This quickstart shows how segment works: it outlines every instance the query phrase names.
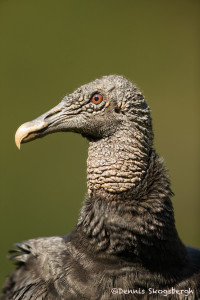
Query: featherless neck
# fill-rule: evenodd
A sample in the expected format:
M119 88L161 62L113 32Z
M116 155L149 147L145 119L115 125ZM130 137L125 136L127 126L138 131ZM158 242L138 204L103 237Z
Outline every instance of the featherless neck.
M116 132L111 136L97 141L90 142L88 154L87 167L87 179L89 196L93 190L103 189L108 192L115 193L120 193L126 191L135 186L141 181L146 171L148 162L149 150L148 140L145 140L143 133L135 129L134 132L127 128L125 128Z

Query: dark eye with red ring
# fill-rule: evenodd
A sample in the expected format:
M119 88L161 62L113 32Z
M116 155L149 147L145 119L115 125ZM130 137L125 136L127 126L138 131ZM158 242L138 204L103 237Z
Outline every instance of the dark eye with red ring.
M103 100L103 96L100 94L94 94L91 99L92 103L96 104L96 105L101 103Z

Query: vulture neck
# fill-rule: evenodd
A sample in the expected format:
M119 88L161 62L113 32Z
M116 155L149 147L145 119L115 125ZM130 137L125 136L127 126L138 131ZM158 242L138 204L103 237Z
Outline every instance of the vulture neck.
M91 252L109 255L110 257L117 256L129 258L134 261L140 262L153 265L153 262L161 268L168 263L171 265L181 265L185 259L186 256L184 247L178 236L175 226L174 216L172 204L170 198L172 194L168 177L163 162L152 149L148 147L148 142L144 139L140 142L141 138L131 138L118 133L112 140L108 138L102 141L90 142L88 161L88 196L82 209L77 225L76 233L82 241L83 247L89 247Z
M88 191L89 195L98 190L102 189L107 192L114 193L121 193L127 191L136 186L140 183L147 169L148 164L149 152L150 147L148 141L143 133L136 129L133 131L128 128L124 128L117 131L111 136L95 141L90 142L88 151L87 170L87 177Z

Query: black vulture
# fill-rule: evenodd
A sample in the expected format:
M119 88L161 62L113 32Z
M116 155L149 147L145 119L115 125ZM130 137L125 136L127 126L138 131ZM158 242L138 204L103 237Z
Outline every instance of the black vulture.
M16 249L13 253L13 257L18 263L18 267L7 280L3 289L1 299L16 299L87 300L155 299L200 299L200 250L185 246L181 241L176 230L171 195L170 182L163 161L153 148L153 134L150 110L140 90L133 84L121 76L109 75L82 86L72 93L64 97L58 105L34 120L26 123L19 127L16 134L16 146L57 131L67 131L79 133L89 140L89 147L87 165L87 179L88 193L83 206L76 226L73 232L63 237L57 236L27 240L16 245Z

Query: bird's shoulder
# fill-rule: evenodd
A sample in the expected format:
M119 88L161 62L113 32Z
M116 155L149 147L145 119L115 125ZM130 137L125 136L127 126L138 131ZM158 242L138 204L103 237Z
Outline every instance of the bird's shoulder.
M20 243L15 244L15 249L10 251L12 260L13 258L17 263L18 267L7 280L3 290L2 298L7 300L12 299L32 299L32 294L37 295L36 299L60 299L54 287L54 283L61 274L63 274L63 260L66 260L67 252L67 237L52 236L54 237L47 237L27 240Z
M46 259L48 259L53 255L59 252L62 252L62 250L66 249L66 241L63 237L57 236L53 236L51 237L47 237L32 239L27 240L20 243L16 243L15 245L15 249L10 251L11 254L11 258L23 263L27 263L32 259L37 259L41 260L41 262L45 263Z

